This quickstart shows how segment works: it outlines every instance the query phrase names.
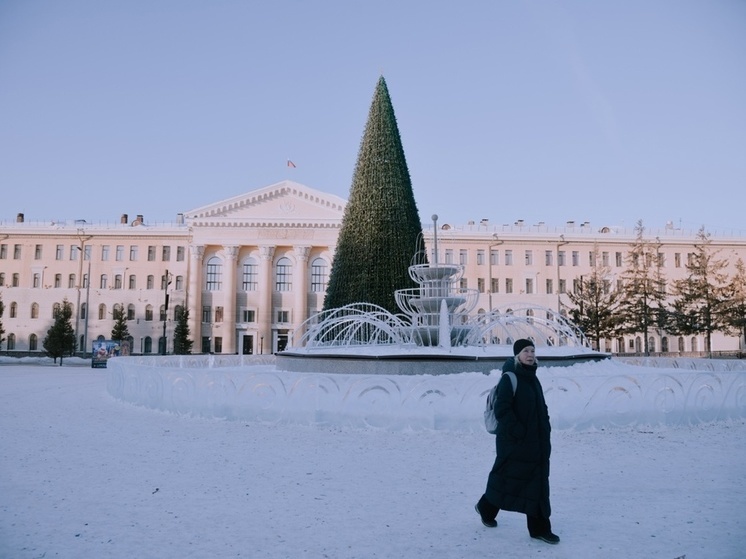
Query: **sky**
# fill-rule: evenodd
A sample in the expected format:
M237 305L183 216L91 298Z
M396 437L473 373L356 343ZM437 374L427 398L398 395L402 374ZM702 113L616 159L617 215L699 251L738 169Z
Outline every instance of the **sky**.
M346 199L376 82L383 74L390 90L423 225L438 213L440 223L461 224L488 218L493 223L590 221L592 225L632 226L640 219L646 226L743 230L743 190L746 179L746 2L739 0L611 0L607 2L527 0L369 2L342 0L319 1L75 0L0 0L0 219L13 221L20 212L30 221L71 219L116 222L122 213L143 214L147 222L173 221L179 213L289 179Z
M0 357L0 556L16 559L230 558L459 559L479 557L566 559L592 557L627 559L631 557L734 559L742 557L746 542L743 504L746 497L746 445L746 422L739 420L663 427L553 431L550 485L553 529L562 539L556 547L528 538L524 515L500 511L497 529L484 528L473 507L482 493L494 458L494 438L485 432L357 430L333 424L322 427L208 419L155 411L116 400L106 392L106 370L92 369L84 360L68 359L61 368L47 360L23 361Z

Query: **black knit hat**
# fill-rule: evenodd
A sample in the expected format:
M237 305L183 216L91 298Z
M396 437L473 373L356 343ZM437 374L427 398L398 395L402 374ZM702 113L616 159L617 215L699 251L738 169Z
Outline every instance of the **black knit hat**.
M535 347L535 344L531 340L525 339L519 339L513 344L513 348L514 356L519 354L523 349L529 346Z

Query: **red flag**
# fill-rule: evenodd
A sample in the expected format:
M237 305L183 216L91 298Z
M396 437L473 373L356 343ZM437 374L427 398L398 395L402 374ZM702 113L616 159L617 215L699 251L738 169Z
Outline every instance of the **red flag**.
M296 166L292 161L288 159L287 162L287 166L292 168L296 168Z

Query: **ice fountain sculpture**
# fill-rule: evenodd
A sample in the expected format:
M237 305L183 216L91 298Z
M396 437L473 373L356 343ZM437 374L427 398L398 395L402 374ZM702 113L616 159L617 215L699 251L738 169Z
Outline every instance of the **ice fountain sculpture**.
M335 368L333 359L372 360L376 365L368 367L371 371L391 370L391 363L406 361L409 366L403 367L400 363L394 368L412 373L432 370L431 361L438 361L437 369L455 373L465 370L463 361L481 361L480 365L469 364L467 370L491 370L512 355L512 344L518 338L528 338L535 342L539 357L569 364L579 361L604 359L609 356L592 350L582 332L570 321L551 309L526 305L471 314L478 302L479 290L458 287L464 271L463 266L437 262L437 233L434 240L434 263L417 262L409 267L409 275L419 287L395 291L395 299L401 313L395 315L378 306L367 303L357 303L324 311L310 318L295 331L289 348L278 354L277 367L298 370L292 363L294 359L302 359L302 370L327 370ZM457 362L445 367L445 361ZM422 361L418 368L414 361Z

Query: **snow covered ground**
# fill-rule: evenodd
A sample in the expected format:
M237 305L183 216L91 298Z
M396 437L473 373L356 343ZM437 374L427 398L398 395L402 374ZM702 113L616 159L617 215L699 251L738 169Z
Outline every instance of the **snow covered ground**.
M523 514L500 512L498 529L483 528L473 507L483 490L494 455L494 438L485 432L393 431L338 426L268 425L249 421L190 418L118 402L106 392L106 370L90 369L88 362L66 361L64 366L0 361L0 557L11 559L42 558L465 558L478 557L525 558L740 558L746 556L746 420L734 420L690 426L553 432L552 479L553 526L563 541L555 547L528 538Z

